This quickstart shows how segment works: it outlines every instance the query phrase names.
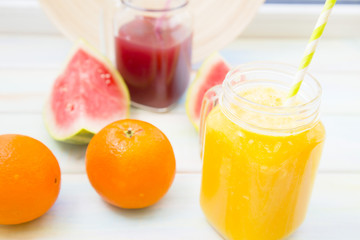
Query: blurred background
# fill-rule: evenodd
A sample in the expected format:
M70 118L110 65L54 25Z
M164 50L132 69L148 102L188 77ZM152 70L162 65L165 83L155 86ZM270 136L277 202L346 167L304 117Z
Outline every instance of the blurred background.
M319 13L319 5L324 3L324 0L266 0L264 5L260 9L255 18L242 34L241 37L283 37L307 37L311 31ZM28 33L59 34L59 32L50 21L42 10L37 0L0 0L0 33ZM328 36L360 36L360 27L358 23L360 23L360 0L337 0L337 6L334 10L325 34ZM295 29L294 24L298 26Z

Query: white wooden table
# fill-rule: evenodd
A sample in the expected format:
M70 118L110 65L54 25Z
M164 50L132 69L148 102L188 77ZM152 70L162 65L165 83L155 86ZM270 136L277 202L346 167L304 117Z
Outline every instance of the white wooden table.
M177 162L177 174L173 185L168 193L158 204L143 210L122 210L111 206L102 201L91 187L86 177L84 165L84 155L86 148L56 142L47 134L42 121L42 108L46 96L71 46L69 41L59 36L43 35L0 35L0 134L11 133L25 134L38 139L47 145L57 157L62 171L62 185L59 197L52 209L44 216L30 223L14 226L0 226L0 239L202 239L207 240L220 239L216 232L208 225L200 209L199 196L201 170L197 134L189 122L185 113L183 98L177 108L166 114L157 114L131 109L131 117L147 121L159 127L169 138L174 148ZM303 240L360 239L360 39L323 39L311 66L311 72L318 78L324 89L322 118L327 130L327 140L307 217L303 225L288 239L295 240ZM253 61L268 60L297 64L308 39L248 39L238 40L222 51L223 55L230 63L237 64Z

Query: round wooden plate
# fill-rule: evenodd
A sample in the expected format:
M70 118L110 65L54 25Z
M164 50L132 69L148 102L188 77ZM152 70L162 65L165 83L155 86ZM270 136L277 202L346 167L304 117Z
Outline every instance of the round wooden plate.
M236 38L242 32L252 19L264 0L190 0L189 7L194 17L194 29L193 62L198 62L213 52L222 48ZM73 40L80 38L84 38L93 45L99 48L102 48L102 40L106 41L108 46L112 45L112 37L107 35L107 39L101 38L101 32L110 32L112 19L112 14L114 7L121 0L38 0L49 17L60 30L68 37ZM111 48L107 50L108 55L112 50Z

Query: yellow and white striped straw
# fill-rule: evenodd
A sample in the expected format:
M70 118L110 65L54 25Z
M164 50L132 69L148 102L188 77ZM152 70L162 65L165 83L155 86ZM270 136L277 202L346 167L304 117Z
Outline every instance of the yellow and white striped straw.
M336 2L336 0L326 0L324 7L318 19L313 32L310 39L305 51L303 58L299 67L293 84L288 94L288 100L293 100L298 92L308 69L309 64L310 64L321 36L322 36L324 29L326 25L332 9Z

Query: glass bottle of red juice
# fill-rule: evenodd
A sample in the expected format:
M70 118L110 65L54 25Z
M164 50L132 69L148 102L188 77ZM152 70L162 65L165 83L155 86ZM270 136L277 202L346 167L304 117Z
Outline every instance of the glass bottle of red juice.
M115 58L117 68L124 79L129 89L132 103L134 106L153 111L164 112L168 110L175 105L186 89L190 78L192 45L192 20L188 10L187 11L188 0L123 0L115 17Z

